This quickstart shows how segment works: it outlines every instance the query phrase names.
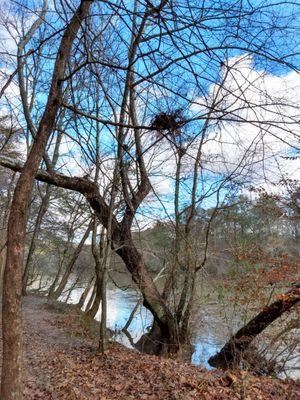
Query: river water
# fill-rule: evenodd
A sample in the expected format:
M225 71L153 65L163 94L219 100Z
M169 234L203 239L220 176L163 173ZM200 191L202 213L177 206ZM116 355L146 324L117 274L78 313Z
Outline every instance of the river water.
M206 283L199 286L199 293L196 297L197 310L194 313L191 322L192 330L190 338L195 350L191 360L193 364L202 366L208 369L212 369L208 363L208 358L218 352L231 336L252 317L251 310L240 309L238 305L233 302L220 298L216 294L212 294L213 288ZM140 298L140 294L128 284L125 290L115 287L107 287L107 324L110 329L115 332L113 339L132 349L130 339L121 331L128 320L132 311ZM278 347L275 353L271 353L268 349L266 355L272 358L276 353L280 356L278 362L284 362L285 368L285 372L280 374L281 377L300 378L300 343L290 351L288 347ZM131 340L135 344L141 336L148 331L152 323L152 314L144 307L140 304L128 329ZM75 288L68 297L67 302L73 304L78 303L83 289ZM101 313L101 305L95 318L99 321ZM65 290L68 294L70 286L74 286L72 281ZM59 300L66 301L66 295L62 295ZM261 338L260 344L263 348L266 343ZM32 287L36 289L36 281ZM299 328L294 334L300 333ZM90 293L86 302L89 300ZM85 309L86 303L82 309Z
M230 335L230 329L234 325L236 325L230 317L226 318L227 322L217 314L217 306L207 305L193 318L194 333L192 333L191 341L195 348L192 358L192 363L203 366L209 369L211 368L207 361L211 355L215 354L219 350ZM126 323L139 298L137 293L133 290L129 289L125 291L117 288L107 289L107 309L108 327L116 332L114 339L128 347L132 347L129 340L125 334L120 332ZM148 330L152 322L152 317L150 312L143 306L139 306L128 329L134 343ZM67 302L74 304L78 302L81 294L81 289L74 289ZM100 319L101 307L96 316L97 321ZM62 296L61 300L65 300Z
M193 327L191 334L191 341L195 349L191 360L193 364L199 365L208 369L212 369L208 363L209 358L222 348L224 344L237 329L249 320L249 315L242 314L239 309L232 304L223 304L217 301L210 301L210 303L205 296L201 304L201 298L197 298L198 311L194 313L191 323ZM132 347L128 338L124 333L120 332L128 320L131 313L139 299L139 294L133 289L122 290L115 287L107 289L107 322L110 329L115 332L113 339L130 348ZM134 344L150 327L152 322L151 313L144 307L140 305L137 310L131 323L128 329ZM299 365L300 353L298 357L294 358L286 363L286 370L285 374L279 374L283 377L300 378L300 373ZM74 289L69 297L68 302L74 304L78 302L82 292L82 289ZM96 320L100 320L101 307L96 316ZM63 295L60 300L65 301Z

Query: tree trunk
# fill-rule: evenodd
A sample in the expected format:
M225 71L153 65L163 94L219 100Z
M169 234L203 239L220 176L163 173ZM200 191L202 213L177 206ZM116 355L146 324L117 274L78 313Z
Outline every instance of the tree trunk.
M137 312L138 308L141 304L141 300L138 300L133 309L131 312L131 313L127 321L123 327L122 330L123 332L128 331L128 329L132 322L135 314Z
M18 400L22 398L22 309L21 303L23 266L25 242L26 214L32 191L35 177L44 154L47 142L55 126L55 120L62 98L63 80L73 42L84 18L87 16L92 1L82 0L80 5L74 14L63 35L58 51L54 67L51 84L46 106L38 128L36 136L26 162L16 185L10 210L7 238L7 253L3 284L2 317L3 347L3 356L1 390L1 400Z
M214 367L225 369L239 366L242 354L249 346L254 339L259 334L284 313L288 311L300 301L300 284L299 284L283 295L277 300L268 306L243 327L229 340L219 352L208 360L209 364Z
M77 260L88 237L92 229L93 224L93 220L91 220L86 230L71 259L62 277L57 289L53 292L52 296L56 299L58 299L61 295L64 289L73 270L75 263Z
M14 173L11 178L10 182L8 186L7 199L5 206L3 220L3 228L1 232L0 243L0 273L1 289L2 287L2 281L5 263L6 261L6 255L7 229L7 225L8 221L10 204L11 204L12 192L15 179L16 173Z
M85 310L86 315L92 306L96 295L97 287L97 282L95 281L92 292L85 309Z
M74 233L73 220L71 229L69 229L68 234L68 239L63 252L61 259L59 261L59 266L57 272L53 281L49 288L48 293L48 297L52 297L55 290L59 281L64 265L64 264L66 257L68 261L69 257L69 252L72 246L73 241L74 237Z
M111 248L110 239L108 239L106 245L105 249L105 253L102 271L101 295L101 312L100 327L99 350L103 353L105 352L107 345L107 296L106 292L108 276L108 269L110 264L111 254ZM107 235L111 235L111 233L107 231Z
M112 247L122 259L131 275L133 280L140 289L144 299L143 303L145 307L149 309L160 327L164 338L169 338L170 343L174 345L178 343L176 320L169 308L166 301L160 294L153 280L144 263L143 257L136 248L131 236L130 223L119 223L115 217L112 218ZM41 170L36 173L36 178L42 181L53 184L59 187L66 188L83 194L94 211L97 217L103 226L108 227L109 208L100 193L96 185L92 182L84 178L74 178L52 172L51 173ZM17 171L22 170L22 163L17 162L1 156L0 161L1 165Z
M95 263L96 276L95 287L95 293L93 299L92 305L87 309L86 314L88 317L93 318L95 317L99 309L102 296L102 269L101 262L97 260Z
M38 237L40 230L43 218L48 208L48 206L50 198L50 185L47 185L46 190L46 192L42 199L42 201L39 209L37 218L35 224L34 230L30 245L28 252L26 263L23 274L22 283L22 292L23 296L26 295L27 286L28 282L30 268L32 260L36 245L36 241Z
M175 348L178 344L178 337L175 317L173 316L166 303L161 296L156 287L151 276L147 270L142 256L138 251L135 246L131 236L131 232L126 232L121 238L118 243L118 247L115 252L121 257L132 276L133 281L137 284L143 296L143 305L150 310L156 322L160 328L162 341L165 343L169 342L171 347Z
M51 188L50 184L46 184L46 188L44 196L42 197L42 201L39 209L37 218L35 224L35 226L29 249L23 275L22 292L23 296L26 295L26 290L27 290L29 274L33 256L35 251L36 245L36 241L40 233L43 218L48 209L50 200ZM59 148L61 143L62 135L60 132L57 137L52 160L51 167L55 168L59 155Z
M86 313L90 318L94 318L98 312L101 300L102 294L102 278L103 274L102 270L103 256L103 235L104 229L102 228L100 244L97 244L97 235L98 221L96 217L93 222L94 226L93 227L93 231L91 247L92 253L94 258L95 266L95 277L96 275L95 285L93 293L94 293L93 301L87 309Z
M74 289L76 289L76 287L80 281L82 275L82 271L81 273L79 273L76 279L73 283L69 289L68 287L68 291L65 301L64 299L65 303L69 303L68 302Z
M83 291L79 300L77 304L75 305L80 309L82 309L92 286L94 280L94 276L92 276L92 277Z
M52 297L54 293L55 289L57 285L63 268L63 260L61 260L59 264L59 267L56 274L54 279L49 288L48 293L48 297Z

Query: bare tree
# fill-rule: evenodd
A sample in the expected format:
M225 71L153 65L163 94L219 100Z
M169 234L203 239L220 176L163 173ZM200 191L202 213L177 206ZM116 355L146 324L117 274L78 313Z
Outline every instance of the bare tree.
M47 103L36 134L35 139L30 151L25 165L21 172L14 193L8 223L7 252L6 266L4 271L2 317L3 325L3 357L1 391L1 397L8 399L20 399L22 395L22 326L21 303L22 274L24 253L26 218L27 209L36 173L44 154L47 141L54 128L55 120L62 96L63 82L73 43L82 21L86 18L91 4L91 1L82 1L72 18L63 35L55 64ZM13 323L14 329L10 329Z
M264 156L266 135L270 134L283 144L294 145L298 134L297 108L295 104L286 104L284 99L263 97L263 88L257 87L258 77L249 75L241 59L249 64L249 54L266 76L271 69L298 70L292 62L293 44L288 42L283 46L282 30L296 13L282 19L282 3L276 7L272 2L262 5L225 1L203 4L160 1L155 5L138 1L125 8L122 2L95 4L95 12L87 20L73 55L69 46L60 47L59 53L63 59L57 58L49 98L26 164L2 156L1 165L22 172L21 178L30 166L30 176L52 185L79 192L84 196L106 233L108 261L111 247L121 258L143 296L143 303L151 312L155 320L151 334L155 338L158 353L176 353L186 338L194 295L195 275L205 265L210 228L210 220L205 227L205 242L199 251L202 262L196 262L192 241L197 206L211 195L218 207L224 198L223 193L232 183L238 184L243 178L248 179L254 165L261 165L255 155L266 161ZM169 158L172 165L169 170L169 176L175 174L175 191L171 196L175 208L171 212L175 227L174 253L165 289L162 293L156 284L141 252L137 247L133 235L140 212L155 195L162 202L162 196L155 190L157 165L167 170ZM71 141L77 149L67 161L61 156L55 170L37 169L45 154L46 140L54 129L58 109L63 109L69 123L67 129L62 128L64 137ZM233 139L242 150L238 159L231 160L222 150L228 141L228 131L236 133L247 122L256 135L248 144L241 143L238 136ZM32 156L39 136L43 133L43 141L36 159ZM69 91L62 100L62 82L68 83ZM249 87L259 91L250 99L245 95ZM179 272L185 290L179 291L179 283L174 281ZM48 36L39 41L49 53ZM43 83L48 75L46 66L39 76ZM68 41L69 24L61 42ZM184 180L189 183L189 193L183 191ZM184 193L187 205L179 204ZM80 25L74 16L71 24ZM82 2L82 7L87 11L87 2ZM63 13L69 8L62 6ZM17 237L16 244L23 238ZM278 110L283 105L284 112Z

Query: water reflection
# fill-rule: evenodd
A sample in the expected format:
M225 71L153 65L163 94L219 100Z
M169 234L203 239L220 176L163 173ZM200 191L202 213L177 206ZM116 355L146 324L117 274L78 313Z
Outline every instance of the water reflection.
M223 304L215 299L215 304L210 298L210 302L204 293L204 297L197 297L197 314L195 314L192 322L193 330L191 334L191 342L194 346L195 350L192 356L192 364L200 365L208 369L212 369L208 363L208 359L217 352L234 332L248 320L250 316L245 313L241 313L239 309L233 304ZM139 305L130 325L128 329L130 335L130 339L121 331L128 320L132 311L140 299L140 294L133 289L122 290L116 287L112 288L107 287L107 298L108 308L107 312L108 322L108 327L115 332L114 339L132 349L132 342L136 343L141 336L148 331L153 319L151 314L144 306ZM285 373L280 375L283 377L300 378L299 359L299 354L296 349L293 353L287 353L287 348L279 348L277 350L285 365ZM68 303L74 304L78 303L83 290L77 288L72 290L70 296L67 295L73 282L71 282L66 289L66 294L59 299L64 302L68 296ZM101 307L95 317L99 322L101 311ZM34 282L32 288L37 290L39 285L38 282ZM84 309L92 292L92 288L82 309ZM45 281L46 288L48 281Z
M128 320L132 311L139 300L138 294L133 290L128 290L124 291L117 288L107 290L107 317L108 327L116 332L114 339L128 347L133 348L129 339L121 330ZM206 322L197 324L197 321L195 321L197 328L192 336L191 340L195 348L192 358L192 363L206 367L207 369L211 369L207 361L209 357L216 353L222 346L222 341L210 327L215 322L211 319L209 324ZM150 328L153 319L151 313L144 307L140 305L128 329L134 343ZM67 302L74 304L78 302L82 292L79 288L72 291L72 292ZM96 316L96 320L100 320L101 306ZM66 300L62 296L61 301ZM199 316L199 321L203 319Z

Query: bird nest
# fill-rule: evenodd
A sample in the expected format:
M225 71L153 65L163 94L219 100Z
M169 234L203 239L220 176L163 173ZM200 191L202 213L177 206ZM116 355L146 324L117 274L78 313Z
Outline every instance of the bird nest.
M154 117L151 123L151 128L159 133L166 134L171 134L177 136L181 134L181 128L185 121L182 109L178 109L170 113L162 112L154 116Z

